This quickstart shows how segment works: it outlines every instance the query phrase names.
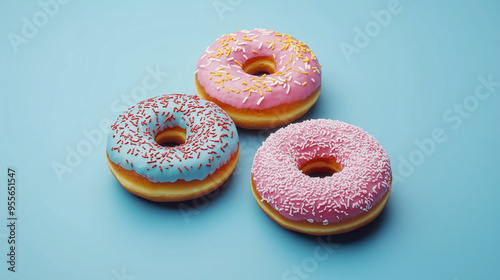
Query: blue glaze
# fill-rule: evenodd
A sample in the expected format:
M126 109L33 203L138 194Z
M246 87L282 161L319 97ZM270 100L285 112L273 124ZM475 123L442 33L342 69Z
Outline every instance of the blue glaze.
M227 113L214 103L201 99L197 96L178 94L169 94L155 97L141 102L125 111L112 126L107 141L107 153L111 161L128 170L132 170L154 182L174 182L180 179L187 181L204 179L226 163L238 149L239 140L236 126ZM156 143L154 139L155 135L168 128L177 126L186 130L186 142L175 147L164 147Z

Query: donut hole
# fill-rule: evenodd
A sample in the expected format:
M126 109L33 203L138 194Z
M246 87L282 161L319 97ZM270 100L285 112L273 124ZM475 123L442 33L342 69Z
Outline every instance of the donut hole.
M255 57L246 61L243 65L243 71L248 74L257 76L261 76L275 73L276 71L276 63L274 59L270 57Z
M158 132L155 136L155 142L161 146L166 147L175 147L181 145L185 143L186 135L186 130L180 127L176 126L177 127L171 127L167 128L160 132Z
M309 161L304 164L299 168L302 172L304 174L310 177L321 177L319 178L329 177L336 173L338 173L342 170L340 164L338 164L335 158L319 158L321 159L316 159Z

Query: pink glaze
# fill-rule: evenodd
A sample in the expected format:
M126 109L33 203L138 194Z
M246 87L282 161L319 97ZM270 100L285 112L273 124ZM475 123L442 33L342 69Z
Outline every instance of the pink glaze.
M368 210L381 200L390 188L391 176L391 170L389 157L377 140L360 128L343 122L323 119L317 119L289 125L270 135L258 150L254 159L252 170L252 174L256 189L260 197L285 217L292 220L306 220L310 222L321 222L325 225L352 218ZM322 178L307 176L298 168L313 159L334 157L340 165L341 171L330 176Z
M321 74L319 62L307 45L295 39L288 35L265 29L257 29L250 31L245 30L224 35L213 44L209 46L199 59L196 72L198 80L208 95L224 103L237 108L263 109L277 106L283 104L305 99L321 85ZM257 76L245 73L242 67L247 61L256 57L266 57L273 58L276 63L276 72L265 76Z

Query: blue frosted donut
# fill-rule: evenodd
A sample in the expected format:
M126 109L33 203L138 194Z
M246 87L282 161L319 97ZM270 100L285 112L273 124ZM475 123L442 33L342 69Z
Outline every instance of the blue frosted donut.
M174 94L167 94L148 99L137 104L124 112L111 127L107 142L107 157L110 170L122 186L131 193L153 201L180 201L192 199L206 194L220 186L231 174L237 162L239 151L239 140L237 131L234 123L224 111L214 103L204 100L192 95ZM161 144L166 142L179 144L171 147Z

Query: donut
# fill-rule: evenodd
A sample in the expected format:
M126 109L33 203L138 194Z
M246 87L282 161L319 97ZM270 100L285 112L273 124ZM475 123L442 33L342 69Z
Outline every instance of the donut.
M265 29L256 29L251 31L244 30L224 35L206 49L199 59L195 73L195 82L198 94L202 98L216 103L230 115L238 127L253 129L273 128L287 124L297 119L306 113L315 103L319 97L321 85L321 67L316 57L306 44L288 35Z
M288 125L272 134L266 139L256 153L251 171L252 190L258 204L267 215L284 228L312 235L328 235L348 232L367 224L376 218L384 208L389 198L392 182L392 175L389 157L377 140L360 128L340 121L317 119ZM320 172L325 172L332 175L324 177L308 176Z
M121 185L129 192L149 200L160 202L189 200L205 195L219 187L230 176L236 165L239 153L239 139L235 124L227 114L216 104L200 99L197 95L166 94L145 100L133 106L120 115L113 125L107 139L107 162L112 173Z

